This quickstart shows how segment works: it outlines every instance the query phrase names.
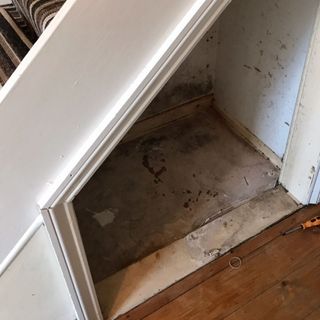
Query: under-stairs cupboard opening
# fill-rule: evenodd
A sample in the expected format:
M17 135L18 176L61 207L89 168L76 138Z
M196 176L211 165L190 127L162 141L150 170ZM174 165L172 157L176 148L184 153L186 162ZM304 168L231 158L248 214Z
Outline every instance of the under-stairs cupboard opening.
M303 3L299 1L234 0L212 26L89 181L74 199L73 206L103 315L111 320L125 313L154 295L297 209L299 206L279 183L279 179L309 47L319 2L312 0Z

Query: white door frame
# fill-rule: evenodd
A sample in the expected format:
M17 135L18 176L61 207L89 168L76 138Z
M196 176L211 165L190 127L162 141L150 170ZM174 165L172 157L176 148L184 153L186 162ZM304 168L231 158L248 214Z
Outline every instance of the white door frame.
M280 177L279 181L289 192L293 197L303 204L315 203L319 202L320 183L319 179L320 163L320 89L319 85L320 81L320 5L317 12L316 18L302 77L294 115Z
M78 316L82 320L101 320L102 316L85 252L72 203L73 199L96 171L153 99L202 37L232 0L204 0L200 7L195 7L183 23L181 28L172 32L170 46L165 46L159 54L157 62L149 73L141 80L141 84L123 104L116 121L106 124L102 135L94 141L85 156L78 160L69 174L54 191L39 203L45 223L56 253Z
M320 171L319 169L316 175L314 180L315 180L314 186L312 192L310 199L310 203L314 204L318 204L320 201Z
M47 229L65 279L75 310L79 320L83 320L96 319L101 320L103 319L94 286L91 274L82 241L72 203L65 202L65 203L58 205L51 209L42 209L43 220Z

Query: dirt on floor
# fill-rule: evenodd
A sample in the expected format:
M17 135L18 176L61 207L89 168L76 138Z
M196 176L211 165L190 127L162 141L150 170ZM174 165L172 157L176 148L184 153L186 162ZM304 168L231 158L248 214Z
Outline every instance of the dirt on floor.
M271 163L240 138L230 131L222 119L213 111L200 111L188 117L172 123L134 140L118 145L109 157L76 198L74 204L79 225L92 274L95 282L100 281L132 263L184 236L222 213L259 194L275 186L279 172Z

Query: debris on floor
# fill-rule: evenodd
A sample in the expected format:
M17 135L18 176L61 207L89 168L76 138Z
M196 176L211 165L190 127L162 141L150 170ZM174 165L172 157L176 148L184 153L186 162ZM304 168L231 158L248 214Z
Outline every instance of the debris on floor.
M292 233L295 232L302 230L313 229L318 228L316 229L320 229L320 216L317 216L313 218L309 220L308 220L301 224L288 230L283 233L284 236Z

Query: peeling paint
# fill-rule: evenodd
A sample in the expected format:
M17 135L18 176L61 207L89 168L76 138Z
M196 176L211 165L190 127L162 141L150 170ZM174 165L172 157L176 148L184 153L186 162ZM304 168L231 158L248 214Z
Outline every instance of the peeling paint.
M89 209L86 210L92 213L93 213L93 219L94 219L98 222L101 227L104 227L109 224L113 223L114 220L116 216L116 213L118 213L118 209L110 208L105 210L101 212L94 212Z

